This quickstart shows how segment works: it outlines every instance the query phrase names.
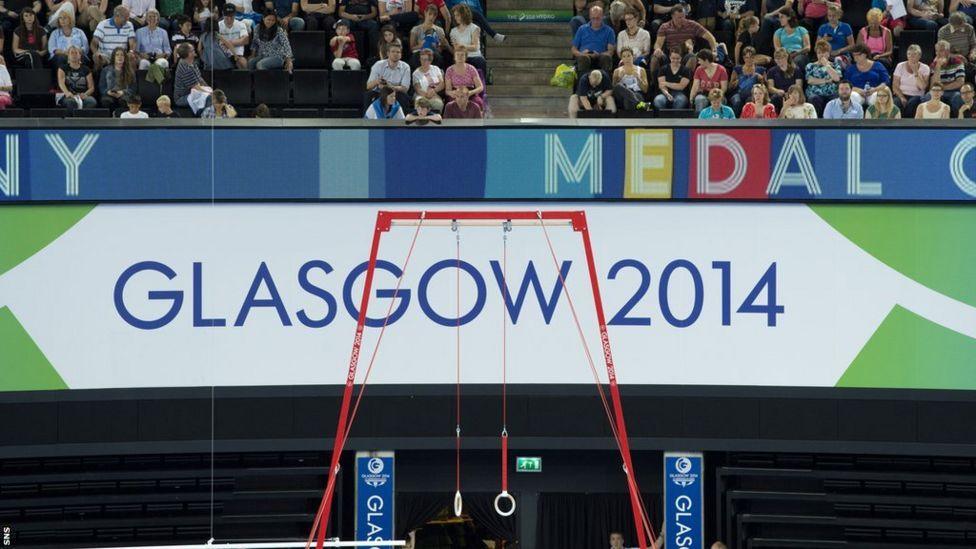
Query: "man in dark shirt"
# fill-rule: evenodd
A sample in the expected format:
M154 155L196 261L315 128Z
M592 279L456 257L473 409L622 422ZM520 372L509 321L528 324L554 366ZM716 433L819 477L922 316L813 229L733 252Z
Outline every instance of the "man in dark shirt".
M445 107L444 118L451 119L479 119L483 118L483 113L480 107L476 103L469 101L469 88L463 87L458 87L453 94L454 101L448 103Z
M2 21L0 21L0 27L7 38L5 42L5 50L9 50L9 44L12 43L12 34L19 24L20 11L24 8L30 7L35 14L40 13L42 6L40 0L0 0L0 17L2 17Z
M339 0L339 17L350 21L351 25L350 30L361 30L367 32L367 42L365 50L359 52L364 59L368 58L378 44L380 35L378 22L379 12L377 0Z
M607 72L600 70L592 70L578 82L576 93L570 98L569 109L569 117L575 119L579 110L605 110L616 113L616 106L612 94L612 81Z

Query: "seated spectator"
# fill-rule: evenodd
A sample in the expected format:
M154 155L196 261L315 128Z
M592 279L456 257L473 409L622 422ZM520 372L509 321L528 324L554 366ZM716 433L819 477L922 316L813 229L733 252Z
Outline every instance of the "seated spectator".
M579 27L573 40L572 53L576 61L577 74L589 73L595 66L607 73L611 70L615 49L616 37L612 29L603 23L603 10L598 6L593 6L590 11L590 19L588 24Z
M758 10L754 0L718 0L717 4L718 26L719 29L726 32L735 32L743 20L750 17L754 17Z
M742 106L753 98L755 94L754 87L758 84L765 86L764 78L765 68L756 66L754 59L755 51L751 48L746 48L743 52L743 65L737 66L731 75L729 85L733 92L731 96L731 106L737 113L741 112ZM764 95L767 100L769 99Z
M188 44L183 44L178 48L176 52L178 60L174 76L174 98L176 106L188 107L188 97L191 91L195 89L202 91L208 91L209 89L206 82L203 78L195 62L195 50Z
M431 111L431 103L426 97L416 97L414 104L414 112L407 115L405 118L407 124L425 125L429 123L433 123L440 124L442 120L441 114Z
M898 119L902 117L900 110L893 100L893 95L890 88L883 84L878 87L874 96L877 100L865 110L865 118L872 119Z
M337 0L300 0L300 7L305 24L305 30L312 31L328 31L333 28L337 21L336 16L337 4Z
M13 104L13 99L11 95L13 88L13 83L5 62L2 56L0 56L0 110L3 110Z
M839 62L830 58L831 46L826 40L821 40L816 43L815 50L817 60L806 65L804 72L807 85L806 94L810 103L814 105L818 113L822 115L827 102L837 96L838 90L838 83L843 76Z
M332 65L333 70L341 70L345 69L354 70L360 70L361 64L354 36L350 31L350 25L347 20L341 19L335 25L335 29L336 35L330 41L330 45L334 57Z
M467 53L463 50L459 49L454 51L454 57L455 63L446 69L445 76L446 92L450 97L452 90L456 87L463 87L468 88L471 101L477 103L483 112L487 109L482 96L485 88L479 73L472 65L466 63L466 59Z
M379 11L377 0L339 0L338 16L351 22L351 30L355 31L357 30L366 32L368 44L377 44L380 38L379 33L379 25L377 19L379 15ZM367 51L362 53L367 56Z
M655 41L651 64L651 73L656 75L658 67L666 61L664 51L669 51L674 47L681 47L686 54L685 63L689 65L689 71L694 70L695 57L694 52L694 43L696 39L704 39L709 43L712 52L717 51L718 44L713 35L699 23L687 19L683 8L676 6L671 10L671 21L662 24Z
M47 36L38 22L37 17L30 7L24 7L20 13L20 25L14 30L11 48L16 66L28 68L41 68L43 60L47 53Z
M439 15L438 21L448 34L455 23L452 20L452 14L448 9L445 0L415 0L418 13L425 13L429 6L433 6L437 8Z
M93 96L94 90L94 82L91 69L83 64L81 50L78 46L69 46L67 54L67 63L57 68L57 79L59 91L56 95L57 104L70 110L96 107L96 102Z
M575 94L570 97L568 110L570 119L575 119L579 110L591 111L596 110L605 110L615 114L616 109L610 77L603 70L595 69L579 80Z
M445 106L444 118L453 119L479 119L483 118L483 111L478 105L470 100L470 90L465 87L459 87L454 89L454 93L448 96L454 99Z
M908 24L912 29L927 30L935 33L939 28L947 23L943 13L943 0L905 0L905 5L908 12Z
M811 33L816 32L819 27L827 21L828 11L830 6L841 7L840 0L836 2L828 0L800 0L798 10L798 12L802 18L802 25Z
M202 30L205 22L212 19L218 11L215 11L211 0L194 0L194 6L192 18L195 23L199 25Z
M976 119L976 103L974 103L974 88L973 84L966 83L961 89L960 94L962 98L962 102L959 108L958 118L963 119Z
M940 28L938 32L938 39L946 41L950 44L950 53L965 57L970 68L976 61L976 32L971 24L967 23L963 13L958 11L951 14L946 25ZM976 4L976 0L972 3Z
M366 86L367 90L365 101L366 105L372 104L381 92L381 88L388 87L394 90L397 95L396 100L401 104L410 104L407 96L411 83L411 71L408 64L400 60L402 51L399 47L391 46L388 51L389 56L387 60L377 62L372 66Z
M639 28L643 27L646 19L646 8L642 0L612 0L606 12L610 19L610 26L619 32L626 28L625 15L628 10L632 10L636 15Z
M783 48L789 53L791 61L798 66L805 66L808 61L811 48L810 38L808 30L804 27L799 25L795 14L791 12L780 12L779 17L781 27L774 34L773 40L775 49Z
M757 52L760 45L758 36L760 29L760 22L758 17L754 16L750 16L740 19L736 38L736 42L734 52L734 64L742 64L742 58L741 54L743 49L747 47L751 47ZM771 56L756 53L753 58L757 64L765 66L769 64L772 60Z
M169 95L162 95L157 98L156 104L157 106L157 112L155 115L156 118L180 118L180 115L172 109L171 101Z
M458 5L464 4L468 6L472 13L474 23L480 27L483 31L497 43L503 43L506 37L504 34L499 33L494 29L485 16L480 0L446 0L447 8L452 11ZM633 0L639 2L641 0Z
M388 57L387 52L390 45L396 44L403 47L402 41L397 35L396 28L392 25L386 24L380 30L380 39L375 50L378 52L378 60L384 60Z
M853 99L862 106L866 100L869 105L875 101L874 97L879 85L890 85L890 77L887 69L882 63L872 60L867 46L858 43L851 51L855 62L846 68L843 77L853 85Z
M439 94L445 90L446 85L443 73L439 67L433 64L433 53L429 50L425 49L421 50L420 61L420 66L413 72L412 79L415 97L423 97L428 100L432 109L439 112L443 112L444 104Z
M10 36L21 23L21 16L24 9L30 10L36 16L41 10L42 6L40 0L0 0L0 31L5 36Z
M723 100L723 92L718 88L713 88L708 93L709 106L700 110L698 117L700 119L735 119L734 111L729 107L722 104Z
M789 88L783 101L783 106L780 113L780 118L789 119L817 119L817 112L813 105L807 102L801 85L792 85Z
M122 48L134 61L136 46L135 30L132 23L128 19L128 11L126 7L119 5L113 11L113 17L101 21L97 26L91 41L91 54L96 70L111 62L110 55L116 48Z
M778 118L776 110L773 104L769 102L768 93L764 84L757 84L752 87L752 100L743 105L740 118L743 119L752 119L756 118L763 119L771 119Z
M950 0L948 12L950 13L959 12L963 13L971 24L976 21L976 3L971 0Z
M271 112L269 107L266 104L262 103L255 107L254 118L264 119L271 118Z
M700 112L710 103L711 89L719 89L723 97L728 87L729 78L725 68L715 62L714 56L710 50L705 49L698 52L697 57L699 65L693 75L690 95L695 106L696 112Z
M229 118L236 118L237 114L236 109L228 103L225 93L219 89L214 89L212 93L212 103L203 110L200 117L204 119Z
M146 16L151 8L155 10L156 0L122 0L122 5L127 8L130 21L136 30L146 25ZM168 22L165 22L161 24L168 27Z
M653 36L659 35L659 31L662 26L673 19L672 11L677 7L681 9L685 16L691 16L692 9L688 0L656 0L652 2L648 2L649 6L649 10L648 17L650 20L647 27ZM667 44L665 47L670 48Z
M186 6L185 0L157 0L155 8L158 10L160 17L159 26L171 34L176 31L177 27L175 22L177 18L185 16ZM249 0L244 1L251 2Z
M670 62L660 69L658 75L658 88L660 93L654 98L654 106L659 110L667 108L684 109L690 105L687 94L688 86L691 82L690 73L683 60L681 48L675 46L669 53Z
M943 102L943 84L936 82L930 86L929 99L925 102L919 105L915 115L915 119L950 119L950 108L947 104Z
M865 116L863 110L860 104L852 99L853 86L846 80L842 80L837 84L838 97L828 102L824 110L824 119L861 119Z
M623 20L625 24L625 28L618 33L616 46L621 55L624 48L630 48L633 54L635 64L642 65L646 67L650 53L651 41L650 33L645 29L640 26L639 14L635 11L631 9L626 11L623 16Z
M234 55L232 50L227 49L222 43L222 39L218 31L219 22L212 18L203 21L203 29L198 49L200 58L204 68L209 71L220 70L228 70L237 66Z
M914 118L917 107L924 100L930 81L931 70L929 66L921 62L921 49L917 44L912 44L907 49L907 60L900 63L895 68L892 85L896 103L904 112L905 118Z
M871 7L881 10L883 15L882 21L882 25L891 31L895 39L897 39L907 24L907 16L893 18L891 14L892 6L887 0L872 0Z
M965 78L965 59L960 55L952 54L949 42L940 39L935 45L935 57L930 67L931 71L930 82L935 83L940 83L942 87L941 100L952 106L953 110L958 110L958 105L961 100L959 93Z
M420 23L421 18L419 13L417 12L414 0L382 0L378 2L379 12L378 20L380 24L389 25L393 25L401 34L406 34L414 27Z
M225 6L230 5L234 6L235 10L234 18L244 23L250 34L255 27L261 23L262 18L262 14L257 12L253 8L253 4L252 0L226 0Z
M293 66L293 54L287 34L282 26L278 24L277 15L273 10L267 10L264 15L261 23L255 32L252 47L252 57L248 62L248 68L252 70L272 70L283 69L291 73Z
M424 49L430 50L434 56L434 64L440 66L444 63L442 53L448 50L449 45L445 31L436 24L437 11L435 6L429 6L424 13L424 18L421 24L410 30L410 45L413 59L415 59L414 66L419 65L419 53Z
M49 35L48 42L49 53L52 65L56 66L60 66L67 62L67 49L72 45L77 47L81 50L83 58L87 57L88 47L88 40L84 33L81 29L74 26L74 19L73 12L66 10L62 10L57 19L58 27Z
M266 0L265 5L265 11L269 10L274 10L278 16L279 24L290 32L295 31L302 31L305 27L305 21L299 15L299 5L298 1L292 0Z
M191 45L199 55L200 49L200 39L194 31L192 21L189 17L182 15L175 19L173 24L174 30L170 38L171 44L171 51L175 51L180 44L187 43Z
M784 98L789 90L793 85L803 87L804 75L802 70L790 62L788 53L782 48L776 51L774 55L774 64L766 73L765 78L771 102L781 111Z
M857 44L867 47L869 54L869 59L883 64L887 70L890 70L892 65L893 39L891 31L882 25L882 12L875 8L873 8L867 12L867 25L858 32Z
M172 52L167 31L158 27L160 16L157 10L151 8L146 15L146 25L135 32L137 45L136 52L139 59L139 70L146 70L153 64L160 66L163 70L168 69Z
M370 104L365 111L364 118L372 120L381 119L405 119L402 107L397 98L399 94L391 87L385 85L379 88L376 98Z
M649 90L649 83L647 73L643 67L634 64L634 53L629 47L625 47L620 50L621 65L614 71L612 80L613 84L613 98L619 109L627 111L646 110L645 101L646 95Z
M66 13L70 14L73 22L75 19L75 4L74 0L44 0L48 17L46 28L51 32L60 25L59 19L61 14Z
M849 52L855 43L851 26L847 23L840 20L844 12L839 5L831 5L827 10L827 21L820 26L817 32L817 40L824 39L828 40L831 46L830 58L836 58L840 56L847 56Z
M247 69L247 60L245 56L245 47L250 41L250 36L245 23L236 19L236 8L231 4L225 4L223 11L223 18L219 21L217 39L221 48L229 55L232 62L239 69Z
M454 8L455 13L453 19L455 25L450 32L450 39L453 49L464 49L468 55L468 63L480 70L483 74L487 74L487 65L482 53L480 39L481 29L472 22L471 10L463 3Z
M140 95L133 94L127 98L127 104L128 110L119 115L119 119L148 119L149 115L141 110L142 101Z
M759 36L760 42L756 50L764 53L774 51L773 42L774 32L780 28L780 22L779 17L780 13L795 11L796 0L764 0L765 14L762 18Z
M107 108L114 111L127 105L127 98L136 94L137 88L135 71L131 62L125 51L121 48L116 48L112 53L112 63L102 69L99 79L99 88L102 107Z

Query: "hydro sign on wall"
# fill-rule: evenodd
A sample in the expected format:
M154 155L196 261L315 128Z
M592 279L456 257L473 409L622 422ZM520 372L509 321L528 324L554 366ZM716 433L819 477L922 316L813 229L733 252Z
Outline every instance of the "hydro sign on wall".
M394 529L395 457L393 452L356 452L356 507L355 540L369 542L394 541Z

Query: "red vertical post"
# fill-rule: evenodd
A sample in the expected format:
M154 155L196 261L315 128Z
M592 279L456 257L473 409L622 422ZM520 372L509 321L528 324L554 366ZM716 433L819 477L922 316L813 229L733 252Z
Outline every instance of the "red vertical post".
M386 212L380 211L377 215L377 219L374 230L357 324L337 425L327 485L312 527L306 547L310 547L312 540L316 538L316 549L323 549L326 530L328 524L341 456L346 438L346 430L352 427L347 425L352 395L360 353L372 283L374 277L381 235L389 228Z
M647 549L648 545L645 533L642 506L631 455L621 399L618 386L605 316L588 226L584 212L579 212L580 217L574 221L574 226L581 234L600 333L601 345L607 370L610 390L614 411L616 428L619 439L619 446L625 469L638 541L640 549Z

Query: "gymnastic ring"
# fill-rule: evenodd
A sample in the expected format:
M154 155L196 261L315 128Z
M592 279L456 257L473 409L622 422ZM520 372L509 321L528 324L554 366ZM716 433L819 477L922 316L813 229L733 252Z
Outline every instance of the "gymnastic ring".
M460 491L456 491L454 499L454 512L456 517L461 517L463 509L463 502L462 497Z
M516 500L508 491L503 491L497 495L494 501L494 506L497 513L501 516L506 517L511 516L515 512L516 508ZM511 507L508 511L504 511L500 508L499 504L502 499L507 499L511 502Z

